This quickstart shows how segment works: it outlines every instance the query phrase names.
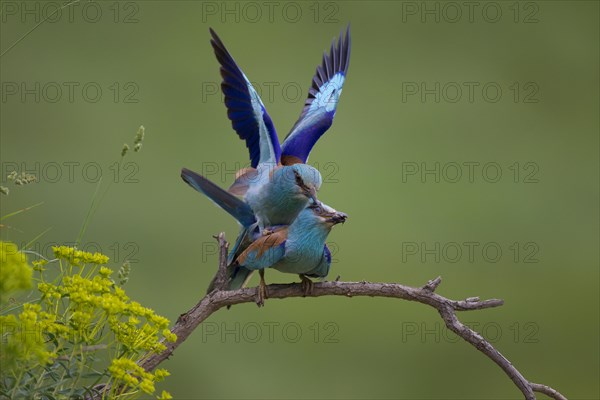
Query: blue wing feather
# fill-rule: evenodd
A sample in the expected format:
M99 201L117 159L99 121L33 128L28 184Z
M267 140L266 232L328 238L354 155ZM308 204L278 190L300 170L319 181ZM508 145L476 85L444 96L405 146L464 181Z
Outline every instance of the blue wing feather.
M322 64L317 67L305 105L298 120L282 144L281 162L285 165L297 163L306 163L310 152L317 141L329 128L332 124L339 98L348 69L349 64L351 43L349 25L344 38L341 33L337 43L333 41L329 54L324 53Z
M233 128L241 139L245 140L248 148L252 167L256 167L259 163L270 162L275 163L279 162L281 152L279 142L272 121L265 108L258 94L225 47L221 40L214 31L209 29L212 36L211 43L217 58L221 66L221 75L223 79L221 87L225 97L225 104L228 110L228 116L232 123Z
M323 256L318 266L313 270L304 275L316 278L325 278L328 274L330 269L331 263L331 253L327 245L324 245Z
M247 227L251 226L256 222L256 218L250 206L246 203L230 193L214 184L206 178L190 170L183 168L181 172L181 176L183 180L196 190L204 194L216 204L235 218L242 226Z

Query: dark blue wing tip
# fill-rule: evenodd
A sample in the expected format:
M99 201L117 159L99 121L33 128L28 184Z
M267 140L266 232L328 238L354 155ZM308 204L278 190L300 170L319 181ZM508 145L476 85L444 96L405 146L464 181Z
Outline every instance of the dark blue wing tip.
M350 57L351 40L350 31L350 23L348 23L345 36L342 29L336 43L336 39L334 38L331 45L329 57L329 65L333 67L331 74L328 78L331 78L335 73L340 72L346 73L348 69ZM322 67L326 67L324 63Z
M221 65L221 73L223 74L224 70L235 75L241 75L238 67L233 58L216 32L212 28L208 28L211 35L210 43L213 48L215 55L217 59Z
M233 60L230 54L216 32L211 29L211 33L212 37L210 41L212 47L219 62L223 67L229 63Z
M350 23L348 23L346 31L346 35L343 46L343 54L345 54L345 58L344 73L346 74L348 70L350 57L351 49L351 42L350 27Z
M220 65L220 73L222 78L221 89L225 97L225 104L228 110L227 116L231 121L233 129L237 132L239 138L246 141L246 146L250 151L250 156L251 164L254 168L258 164L260 157L260 148L257 139L258 124L254 119L249 90L242 71L217 34L212 28L208 28L212 39L210 41L216 57Z
M211 36L211 43L217 44L221 46L222 47L224 47L222 42L220 38L215 31L211 28L213 27L209 27L209 32Z
M316 70L305 106L309 106L322 85L332 79L337 73L341 73L345 76L348 70L350 60L351 48L350 24L348 24L345 36L342 29L337 40L334 38L331 44L329 52L325 51L322 59L322 63L318 65Z

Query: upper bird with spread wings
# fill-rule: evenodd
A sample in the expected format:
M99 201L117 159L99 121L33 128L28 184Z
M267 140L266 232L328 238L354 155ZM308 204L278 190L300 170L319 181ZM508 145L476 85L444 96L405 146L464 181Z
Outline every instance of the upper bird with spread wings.
M240 139L245 140L250 154L251 167L255 168L262 163L272 163L286 165L306 162L312 148L319 138L331 127L349 65L351 44L349 25L345 37L341 34L337 41L332 42L329 53L325 52L321 64L317 67L308 96L300 116L280 147L275 127L258 94L246 76L239 67L214 30L210 29L212 37L211 43L221 67L222 87L229 118Z
M348 25L345 36L341 34L337 41L333 41L329 53L324 53L322 64L317 67L308 96L300 116L281 146L280 145L274 125L260 97L246 76L239 67L214 30L210 29L212 37L211 42L216 56L221 66L220 70L223 80L221 85L229 118L240 139L244 139L249 152L251 167L239 171L235 183L228 189L231 193L242 196L255 213L260 226L280 224L290 224L307 205L311 197L316 203L316 194L322 183L321 175L317 170L306 164L311 150L317 141L331 126L348 69L350 56L350 33Z

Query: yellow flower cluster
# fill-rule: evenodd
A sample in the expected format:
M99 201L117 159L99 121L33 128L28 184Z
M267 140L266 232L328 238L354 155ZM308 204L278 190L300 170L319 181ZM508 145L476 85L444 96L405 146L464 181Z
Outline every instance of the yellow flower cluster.
M28 264L26 255L19 251L16 245L12 243L0 241L0 304L4 299L5 295L16 290L26 289L31 286L32 272L32 267Z
M170 375L168 371L164 369L158 369L154 371L154 373L146 371L134 361L128 358L120 357L122 358L113 359L111 364L108 369L110 373L116 381L135 389L139 389L148 394L153 394L155 390L154 383L162 380L166 377ZM169 394L163 391L162 396Z
M40 307L36 304L25 304L23 312L16 316L12 314L4 316L0 316L0 323L4 336L3 341L0 345L0 370L11 371L21 367L21 365L27 363L37 363L41 365L45 365L53 361L57 354L46 349L43 333L45 327L50 327L50 330L57 331L56 325L48 315L44 313L40 313Z
M97 270L86 271L85 264L101 265L108 262L108 257L99 253L91 254L68 246L53 247L55 256L59 259L63 273L52 281L44 279L44 262L34 263L40 276L37 288L41 295L40 304L26 303L20 313L0 316L0 324L4 335L1 343L0 362L3 371L31 370L37 366L44 368L56 358L76 349L93 348L102 343L106 343L111 355L116 355L108 369L111 383L124 384L132 388L131 394L141 391L148 394L154 394L154 384L169 375L167 371L159 369L153 373L145 371L137 365L141 355L147 352L160 352L166 348L161 339L173 342L177 340L177 336L168 330L169 320L137 302L131 301L122 288L116 285L110 277L113 272L110 268L102 266ZM8 290L30 287L33 269L27 264L27 258L11 243L1 242L2 267L0 271L0 297ZM67 273L63 265L65 261L70 264L82 267L78 273ZM157 398L167 399L172 398L166 391ZM75 362L81 358L69 356Z
M41 260L36 260L32 262L34 272L35 271L43 271L45 270L45 266L48 262L49 261L43 259Z
M94 340L93 335L99 331L93 321L100 319L108 321L110 327L119 342L131 349L158 352L166 348L160 341L158 335L159 331L167 341L175 341L177 337L168 330L169 320L155 313L152 309L144 307L137 302L130 300L122 288L118 287L108 278L112 272L109 268L102 267L97 275L90 279L79 275L65 276L60 284L56 285L44 282L38 283L38 289L42 294L42 298L49 304L49 308L58 307L60 299L68 298L70 302L69 308L70 312L69 326L86 340ZM147 321L140 327L141 321L139 317L143 318Z
M68 261L75 266L81 266L84 264L95 264L99 265L108 263L109 259L108 257L100 253L91 253L79 250L73 247L63 246L56 246L52 247L55 257L59 259L64 259Z

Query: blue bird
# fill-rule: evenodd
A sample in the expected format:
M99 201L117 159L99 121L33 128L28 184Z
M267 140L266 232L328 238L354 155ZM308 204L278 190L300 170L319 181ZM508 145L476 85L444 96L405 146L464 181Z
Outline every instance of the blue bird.
M268 295L264 278L264 269L272 268L282 272L299 274L306 295L312 291L313 283L308 277L324 278L328 275L331 263L331 254L325 242L333 226L346 221L347 215L319 202L312 204L304 209L290 226L271 227L266 233L255 233L251 244L238 255L233 262L228 289L233 290L244 286L253 271L258 270L260 275L260 282L257 294L257 304L261 306Z
M239 171L236 181L228 190L233 194L242 196L254 212L261 228L273 225L289 225L311 200L316 203L316 194L322 183L321 175L317 170L306 164L310 151L318 139L331 126L349 64L350 48L350 35L348 27L345 39L341 34L337 44L333 41L329 55L324 54L322 65L317 68L308 97L300 117L283 143L283 153L274 126L258 94L246 76L239 67L216 33L210 28L212 47L221 66L220 70L223 80L221 87L232 126L240 138L244 140L249 151L251 167Z
M265 231L261 231L249 206L228 192L220 188L206 178L184 168L181 175L185 182L208 197L235 218L243 227L228 257L228 290L240 289L248 280L253 271L258 268L261 278L257 299L257 303L262 305L266 294L266 286L264 280L264 269L271 267L283 272L300 274L305 291L312 291L312 282L306 277L326 277L329 271L331 262L331 254L325 242L327 236L334 224L346 221L347 216L321 203L314 203L303 210L291 225L271 226ZM214 289L214 280L209 286L207 293Z

